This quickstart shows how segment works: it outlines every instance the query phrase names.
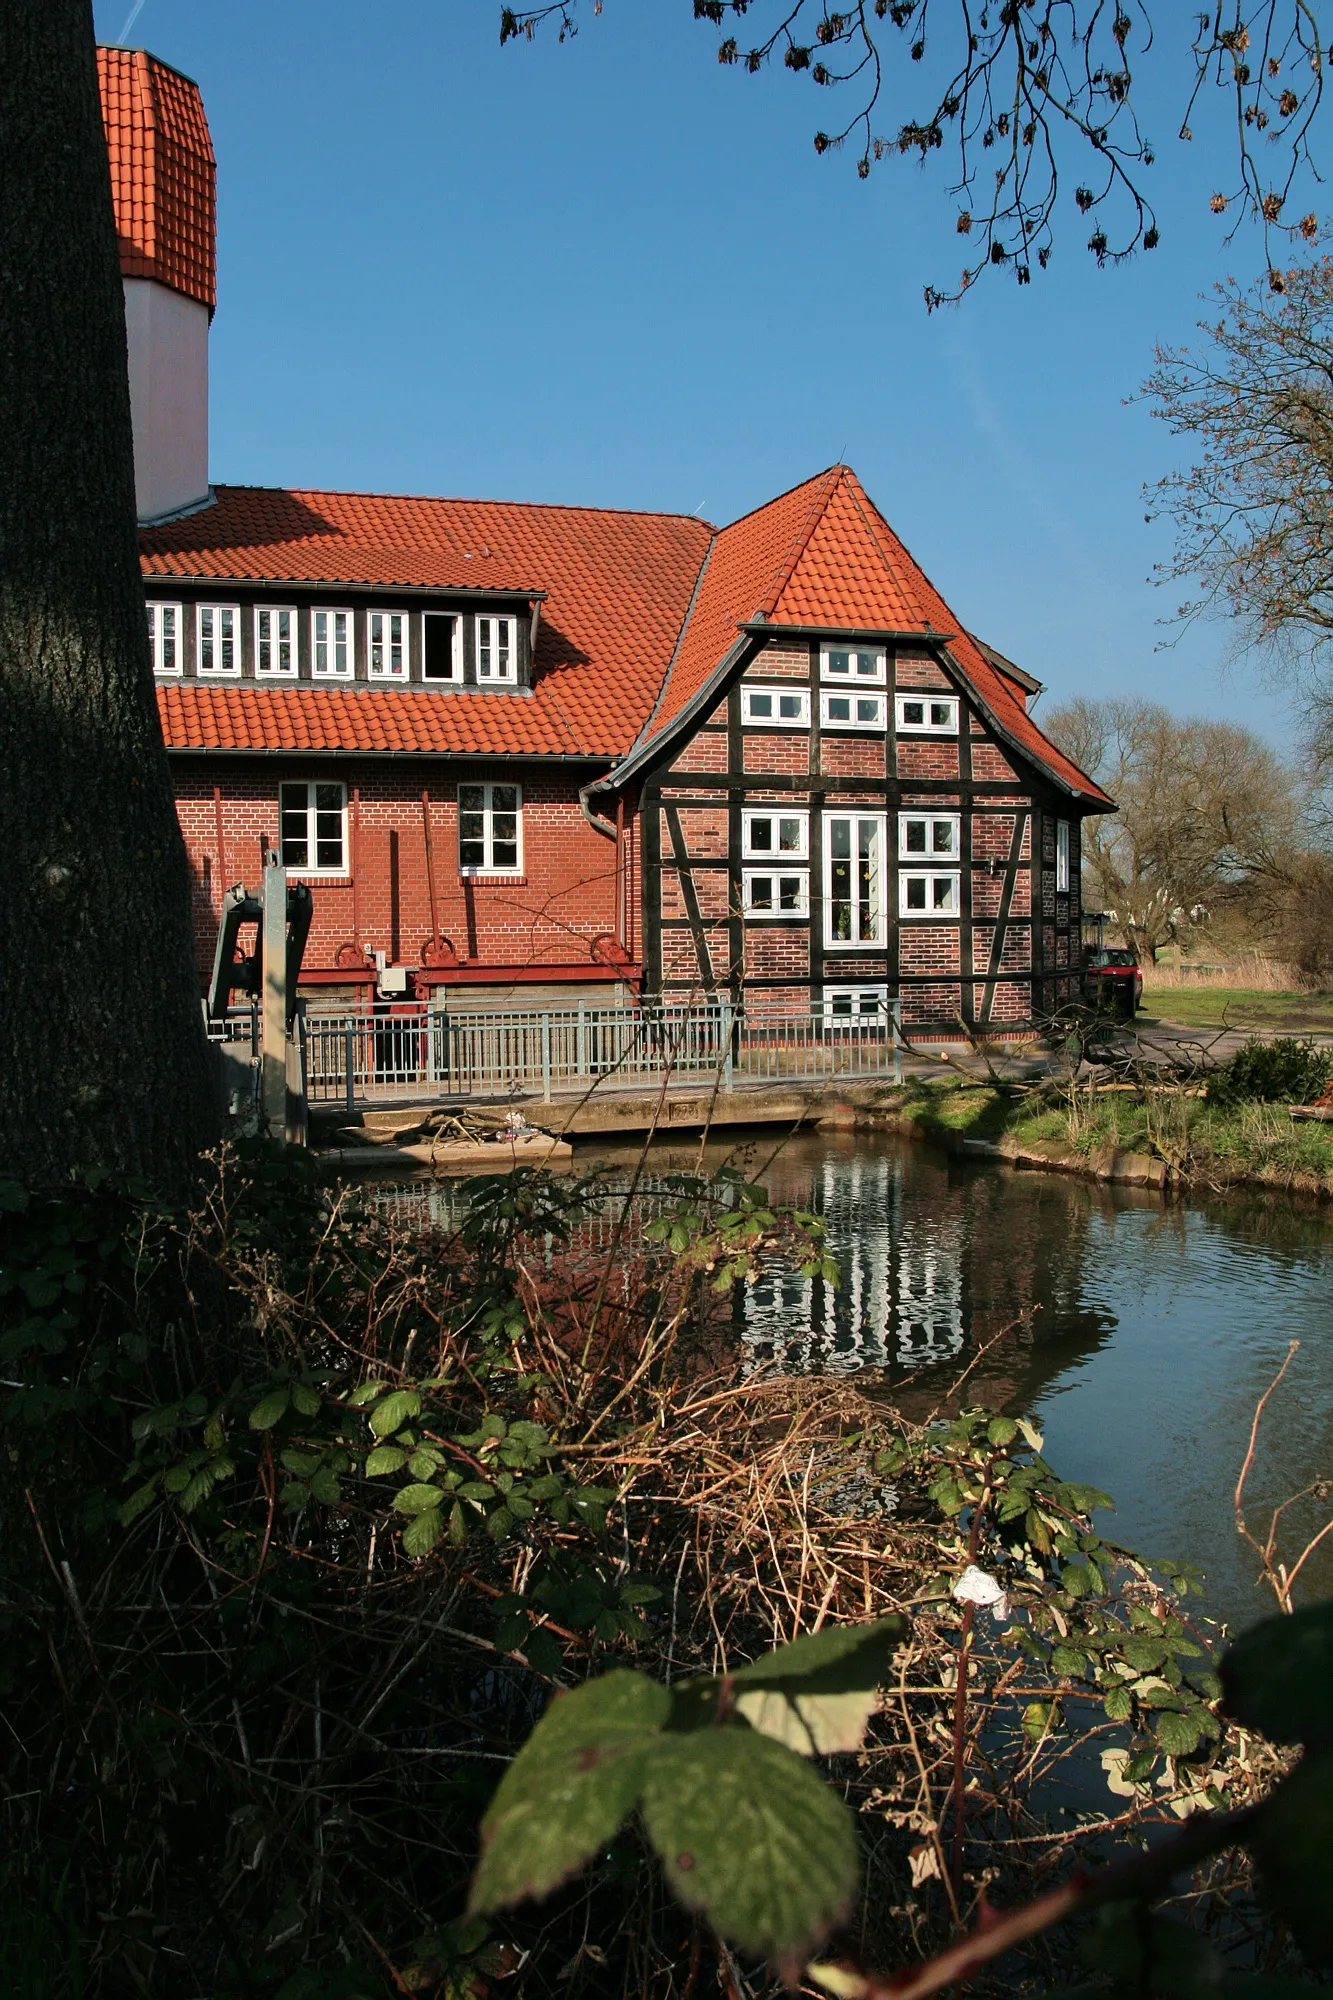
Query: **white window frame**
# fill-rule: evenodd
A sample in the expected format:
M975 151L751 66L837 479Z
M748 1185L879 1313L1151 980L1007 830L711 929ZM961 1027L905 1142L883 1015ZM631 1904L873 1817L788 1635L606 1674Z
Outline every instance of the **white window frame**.
M254 659L256 679L292 680L297 678L299 670L299 612L295 607L284 605L256 605L254 609L253 626ZM262 664L264 646L271 648L271 658L283 642L271 628L267 639L262 632L262 620L274 621L284 616L290 620L289 639L291 662L289 667Z
M742 813L742 859L761 863L770 870L809 860L809 814L807 810L789 810L779 806L768 806L762 808L744 809ZM756 821L783 819L797 821L799 847L792 849L756 849L753 843L753 827Z
M279 788L279 852L289 873L300 877L345 878L349 872L348 805L346 785L334 780L313 778L283 782ZM340 795L339 817L341 858L337 865L319 863L317 859L317 814L332 808L317 806L318 790L321 786L336 789ZM305 791L306 845L308 860L305 864L287 860L287 840L284 823L287 812L300 809L286 804L286 795L298 790Z
M890 1024L889 989L886 983L857 984L840 982L822 987L820 1009L823 1021L830 1026L850 1029L864 1022L887 1028ZM835 1004L841 998L850 998L854 1004L871 999L875 1004L874 1011L835 1012Z
M458 827L458 872L461 877L522 877L524 870L523 787L500 781L460 783L457 789ZM516 861L512 864L495 865L494 860L494 794L497 789L511 790L515 793L516 847ZM462 856L463 793L478 789L483 795L483 847L484 859L482 863L464 863Z
M1055 885L1057 894L1066 894L1070 892L1071 871L1070 864L1071 855L1070 822L1061 820L1056 822L1055 863Z
M955 812L942 813L918 809L899 812L898 821L899 836L898 845L899 859L912 867L929 869L947 863L956 867L961 857L961 815ZM927 829L927 847L923 850L908 849L907 830L910 822L923 822ZM934 844L934 827L946 824L951 830L951 843L948 849L938 849Z
M410 679L410 613L405 610L374 608L366 611L366 646L367 676L369 680L405 685ZM391 659L396 651L400 656L400 665L375 665L377 649Z
M241 613L239 605L219 603L198 603L196 607L196 676L205 679L235 679L241 676ZM205 665L205 648L224 650L230 644L232 660L231 666ZM230 635L221 627L218 621L230 619ZM206 637L206 622L209 629Z
M181 604L162 601L149 601L146 606L154 675L165 678L180 678L183 673L183 608ZM166 614L171 614L173 630L169 640L163 628ZM168 641L174 654L175 665L164 665Z
M882 735L887 733L887 695L882 691L834 688L821 690L820 708L822 729L832 732L853 731L871 731ZM832 714L833 702L848 701L854 709L870 709L870 714L852 714L846 718Z
M899 917L907 921L957 921L961 913L961 875L958 869L913 868L899 869ZM927 905L923 908L908 908L909 884L923 881L926 885ZM934 902L934 885L943 882L949 884L951 899L947 907Z
M787 729L808 729L810 722L810 693L807 687L789 685L755 686L743 685L741 691L741 719L744 726L760 728ZM795 699L798 705L796 716L764 715L754 713L754 700L755 696Z
M896 725L899 734L957 735L959 731L959 698L955 695L928 690L909 690L897 692L895 699ZM905 720L906 704L919 702L925 706L925 718L921 722ZM932 706L945 708L948 712L948 720L938 721L929 718Z
M436 687L462 683L464 677L463 658L463 639L464 615L456 612L427 611L421 614L420 644L421 669L420 676L423 685ZM431 619L448 619L451 623L451 671L449 677L427 673L428 650L427 635Z
M355 616L347 607L312 607L310 614L310 667L312 678L323 681L349 681L355 678ZM345 646L346 664L341 668L335 665L320 665L320 651L323 647L329 657L334 657L339 646ZM319 623L321 619L344 620L342 640L335 636L335 628L330 627L321 639Z
M746 920L760 922L806 920L809 915L809 869L804 866L789 867L779 863L764 867L748 867L742 873L742 911ZM756 907L753 899L755 883L762 878L777 884L779 877L799 883L799 900L793 909ZM780 888L775 888L775 893L780 897Z
M887 659L885 649L860 642L847 641L842 643L828 642L822 645L820 651L820 680L842 686L884 687L887 679ZM835 668L832 657L837 653L842 653L873 656L873 666L868 670L860 666L856 672Z
M474 652L476 681L480 686L514 686L518 678L518 619L510 614L489 614L476 614L474 621ZM508 653L509 657L509 668L507 672L482 672L483 628L507 625L509 629ZM488 643L495 652L499 651L499 639L493 636Z
M886 950L888 938L888 892L889 860L887 838L887 816L884 812L825 811L823 818L823 916L825 949L834 951ZM847 820L855 829L865 823L873 824L878 834L878 878L874 913L877 919L878 935L870 938L838 938L833 931L834 906L833 885L834 856L832 835L834 824ZM853 837L853 846L860 843L858 834Z

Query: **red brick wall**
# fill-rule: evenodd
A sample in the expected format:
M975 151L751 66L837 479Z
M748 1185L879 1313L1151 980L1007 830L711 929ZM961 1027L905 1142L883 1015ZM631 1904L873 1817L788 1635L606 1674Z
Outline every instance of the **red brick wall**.
M917 656L899 655L896 664L896 683L899 689L942 689L952 692L954 684L935 660Z
M763 646L746 669L745 678L759 682L775 678L790 678L808 680L810 673L810 654L804 647L795 646L790 642L770 641Z
M831 776L858 776L884 778L886 771L885 740L868 735L863 738L835 736L825 733L822 738L821 754L824 773Z
M909 782L913 778L958 780L959 774L959 747L956 739L933 740L902 737L898 743L898 769L900 780Z
M768 773L807 775L810 769L810 737L803 731L748 731L744 737L743 766L745 773L761 775Z

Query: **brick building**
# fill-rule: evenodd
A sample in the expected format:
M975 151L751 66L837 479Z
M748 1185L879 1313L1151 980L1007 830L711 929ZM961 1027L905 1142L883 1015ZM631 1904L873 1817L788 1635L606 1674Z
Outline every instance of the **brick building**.
M744 991L748 1004L840 1015L872 1014L897 993L909 1024L1021 1023L1070 995L1079 953L1079 822L1112 803L1043 736L1027 709L1038 683L962 629L847 467L836 465L720 531L695 517L475 501L209 486L196 415L213 297L213 159L197 88L143 53L104 49L99 56L126 286L148 624L162 720L194 875L201 970L211 957L223 889L256 874L268 848L313 887L316 910L303 983L324 993L455 990L465 1004L535 1004L642 992L678 996Z

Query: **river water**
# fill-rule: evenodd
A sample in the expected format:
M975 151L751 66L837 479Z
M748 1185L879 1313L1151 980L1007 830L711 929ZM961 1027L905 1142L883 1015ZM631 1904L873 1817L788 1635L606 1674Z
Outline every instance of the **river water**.
M1266 1192L1178 1204L1153 1193L954 1159L894 1137L819 1132L776 1144L766 1137L708 1150L711 1163L730 1158L768 1185L773 1201L805 1206L823 1216L842 1280L837 1288L791 1276L765 1279L736 1298L735 1329L749 1365L852 1374L916 1418L925 1415L984 1346L963 1400L1034 1416L1044 1433L1046 1455L1062 1476L1099 1486L1116 1500L1115 1515L1098 1517L1101 1533L1150 1557L1191 1560L1207 1575L1206 1611L1238 1628L1275 1607L1255 1581L1257 1565L1236 1536L1231 1497L1256 1403L1294 1338L1301 1347L1268 1411L1248 1489L1251 1523L1320 1474L1333 1479L1333 1213ZM1303 1599L1333 1594L1333 1535L1304 1571ZM398 1199L444 1222L458 1195L418 1184ZM1333 1510L1333 1498L1296 1509L1290 1542ZM694 1168L695 1151L657 1150L653 1173Z

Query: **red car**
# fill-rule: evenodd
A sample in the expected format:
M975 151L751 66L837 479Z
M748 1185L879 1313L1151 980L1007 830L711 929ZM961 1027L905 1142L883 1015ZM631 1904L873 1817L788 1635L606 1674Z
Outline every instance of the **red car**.
M1129 949L1104 947L1089 949L1085 954L1083 980L1084 996L1090 1003L1131 1018L1141 1004L1143 986L1142 971L1133 953Z

